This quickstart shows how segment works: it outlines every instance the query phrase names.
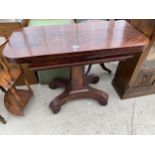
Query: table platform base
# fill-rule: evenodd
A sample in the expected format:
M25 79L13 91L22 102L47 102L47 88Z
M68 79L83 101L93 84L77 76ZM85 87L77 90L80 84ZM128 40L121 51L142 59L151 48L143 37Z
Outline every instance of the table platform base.
M100 105L107 105L108 99L108 94L103 91L93 88L90 86L89 85L90 83L93 84L97 83L99 81L99 77L94 75L90 75L86 76L85 77L84 66L73 66L75 67L71 67L71 78L70 80L64 79L56 79L52 81L49 85L50 88L55 89L60 87L65 89L64 92L59 95L51 102L49 106L53 112L55 114L59 112L61 108L61 106L67 102L67 101L77 99L86 98L90 98L94 99L98 101Z

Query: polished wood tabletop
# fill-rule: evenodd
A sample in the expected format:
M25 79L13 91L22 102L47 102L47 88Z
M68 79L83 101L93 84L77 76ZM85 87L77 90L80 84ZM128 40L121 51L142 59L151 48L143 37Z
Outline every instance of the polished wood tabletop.
M34 57L49 56L53 56L51 57L57 56L70 55L70 56L78 54L82 55L87 53L91 54L91 51L105 51L109 49L116 49L145 46L148 42L148 39L144 35L139 32L124 20L113 21L95 20L90 20L92 21L81 23L68 25L58 26L34 27L22 28L12 34L4 50L3 54L9 61L13 61L21 63L27 62L28 58L33 60Z

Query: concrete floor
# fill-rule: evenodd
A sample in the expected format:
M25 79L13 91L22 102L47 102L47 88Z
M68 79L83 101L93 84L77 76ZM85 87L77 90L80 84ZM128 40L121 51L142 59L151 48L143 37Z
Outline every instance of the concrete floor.
M120 100L117 94L113 88L111 84L116 67L116 63L111 63L106 66L113 70L113 74L109 75L101 69L99 65L93 66L92 72L100 76L100 82L92 86L105 90L109 95L109 102L107 106L100 106L97 102L93 100L87 99L72 101L62 107L61 112L56 115L53 114L48 107L50 101L56 96L62 92L62 89L54 90L50 90L47 85L33 85L32 87L35 96L33 97L25 110L25 117L20 117L14 116L8 113L5 108L3 104L3 99L4 95L0 91L0 113L4 116L7 121L7 125L0 124L0 135L7 134L115 134L119 135L126 134L155 134L155 95L152 95L124 100Z

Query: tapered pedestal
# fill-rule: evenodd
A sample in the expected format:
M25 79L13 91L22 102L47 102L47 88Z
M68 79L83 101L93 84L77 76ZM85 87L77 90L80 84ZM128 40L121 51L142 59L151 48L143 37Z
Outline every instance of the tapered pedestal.
M60 79L54 79L50 85L49 84L50 88L55 89L59 87L61 87L65 89L63 93L59 95L50 103L50 107L53 112L54 113L58 113L60 110L62 105L66 103L67 101L75 99L85 98L89 98L96 99L99 103L101 105L107 105L108 98L108 94L103 91L93 88L90 85L89 87L89 83L95 84L96 83L100 80L99 79L98 77L94 75L90 75L86 77L85 76L84 70L84 66L73 66L75 67L71 67L71 75L70 80Z

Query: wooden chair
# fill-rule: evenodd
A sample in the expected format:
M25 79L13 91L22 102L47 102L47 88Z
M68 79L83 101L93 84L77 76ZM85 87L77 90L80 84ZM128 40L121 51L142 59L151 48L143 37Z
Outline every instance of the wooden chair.
M25 78L24 75L24 73L20 66L16 64L9 66L1 53L0 54L0 86L1 90L5 93L4 100L5 108L6 106L7 110L13 114L18 115L24 115L23 112L24 109L27 104L27 103L32 95L33 95L32 89L31 89L29 84ZM28 89L29 90L26 90L16 89L15 84L17 81L21 76L23 76L25 83ZM8 41L7 35L6 37L6 42L1 45L0 48L0 52L1 52L2 52L5 46L5 45Z

